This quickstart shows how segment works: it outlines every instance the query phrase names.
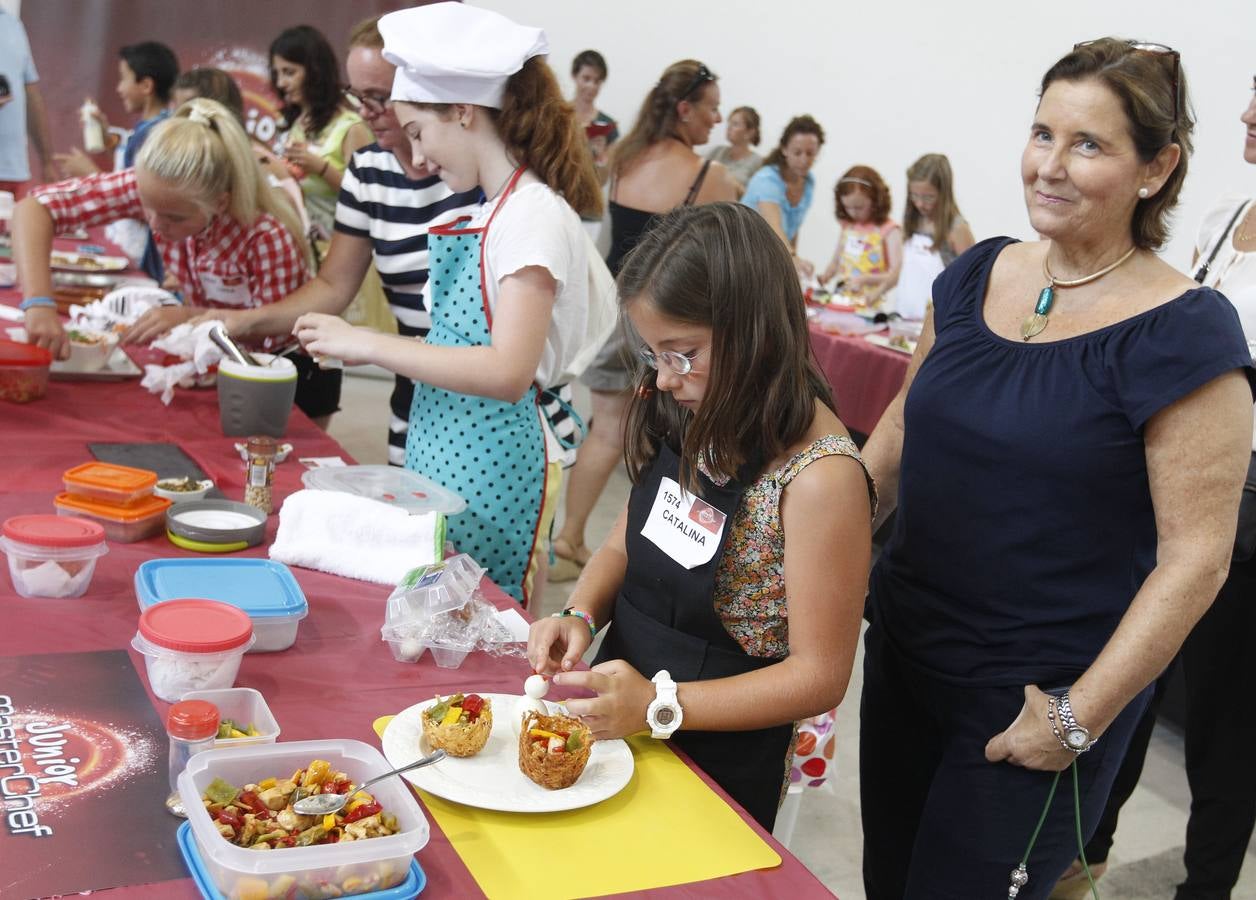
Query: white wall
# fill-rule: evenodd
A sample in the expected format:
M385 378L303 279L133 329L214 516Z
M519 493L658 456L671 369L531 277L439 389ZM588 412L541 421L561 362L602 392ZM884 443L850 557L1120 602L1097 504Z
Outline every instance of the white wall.
M764 121L764 146L773 146L783 126L795 113L811 113L824 125L829 138L816 165L817 198L800 235L800 253L818 262L829 258L838 232L829 197L836 178L850 165L864 162L877 168L893 189L895 217L901 218L906 167L923 152L946 152L955 170L958 199L978 238L1003 233L1031 239L1020 192L1019 161L1042 73L1076 42L1110 34L1164 43L1180 49L1197 115L1196 149L1166 258L1179 267L1187 267L1197 222L1221 193L1256 192L1256 171L1242 162L1243 127L1237 120L1249 101L1256 64L1256 3L1251 0L1111 0L1013 4L991 0L914 0L865 6L819 0L786 0L780 3L707 0L608 2L604 0L470 0L548 31L553 66L570 92L569 63L574 54L591 46L604 54L611 72L598 104L628 128L644 95L667 65L680 58L699 58L720 75L723 112L742 104L757 107ZM722 125L712 139L722 143Z

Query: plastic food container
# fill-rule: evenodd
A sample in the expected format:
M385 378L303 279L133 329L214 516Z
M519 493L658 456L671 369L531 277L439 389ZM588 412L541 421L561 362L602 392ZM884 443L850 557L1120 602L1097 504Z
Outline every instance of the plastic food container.
M70 328L67 332L70 341L70 355L58 369L63 372L96 372L104 367L118 344L119 336L115 333L97 331L79 328Z
M241 725L252 725L261 735L239 738L220 738L215 741L214 748L234 748L275 743L280 733L280 727L261 693L251 688L235 687L215 690L191 691L182 696L182 700L204 700L213 704L219 709L220 721L229 720Z
M28 402L41 398L46 394L52 358L51 353L45 349L29 344L0 339L0 400L18 403Z
M300 621L308 615L308 603L298 583L286 565L266 559L244 558L172 558L149 560L138 566L134 580L136 594L141 612L161 602L194 596L230 604L247 614L252 622L255 641L249 652L273 652L288 649L295 642Z
M431 652L435 663L439 667L449 669L456 669L461 666L469 652L474 648L473 644L450 639L443 640L430 640L425 644Z
M428 512L440 512L446 515L454 515L463 511L467 505L464 499L422 475L400 467L386 465L326 466L302 472L302 484L311 489L345 492L392 504L405 509L412 515Z
M80 597L86 592L94 572L97 559L108 552L103 526L89 520L55 515L28 515L9 518L3 524L0 545L7 555L11 580L18 594L25 598L44 597L65 598Z
M370 790L384 809L397 817L399 833L390 836L359 841L258 852L233 845L217 832L200 797L216 776L238 786L271 777L283 777L319 758L359 783L393 768L378 750L362 742L350 740L312 740L207 751L192 757L177 783L207 875L224 895L235 898L255 891L257 896L285 896L291 886L298 896L325 897L355 894L395 886L408 876L413 855L428 843L429 825L406 782L400 778L385 779Z
M203 599L181 599L157 604L140 615L139 630L132 641L132 647L145 656L146 669L153 692L162 700L175 703L188 691L228 688L233 686L243 656L254 640L252 624L247 615L229 604Z
M167 534L172 543L183 548L201 552L232 552L262 543L265 535L267 516L257 508L240 502L225 500L200 500L187 502L170 509L166 517Z
M152 495L158 476L154 471L94 461L71 468L62 474L66 492L84 498L97 500L116 505L130 505Z
M416 567L402 579L387 600L384 625L380 632L398 662L416 662L430 644L419 637L428 623L437 615L462 608L472 597L485 571L469 554L459 554L439 563ZM440 658L453 663L445 667L457 667L461 660L454 661L455 648L442 647Z
M85 518L98 523L103 527L107 540L123 543L128 543L142 540L160 532L170 501L150 495L135 503L124 506L111 504L69 493L61 493L55 497L54 504L59 515Z

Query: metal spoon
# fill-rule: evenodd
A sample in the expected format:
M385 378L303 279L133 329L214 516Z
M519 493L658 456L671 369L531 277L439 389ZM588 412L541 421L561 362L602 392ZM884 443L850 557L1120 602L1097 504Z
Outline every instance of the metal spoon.
M294 812L301 815L325 815L336 812L342 808L352 796L375 783L398 774L435 763L445 758L447 753L443 750L438 750L430 755L371 779L347 793L339 794L315 794L296 801L293 806Z
M209 338L231 359L241 365L258 366L258 362L249 352L238 345L225 330L221 323L215 323L208 333Z

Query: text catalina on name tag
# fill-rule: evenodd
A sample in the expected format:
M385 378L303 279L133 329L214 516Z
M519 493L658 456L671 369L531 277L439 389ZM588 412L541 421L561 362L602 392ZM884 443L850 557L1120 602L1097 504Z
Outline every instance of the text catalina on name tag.
M709 562L719 547L726 519L725 514L701 499L684 492L675 480L664 476L660 481L659 489L641 534L657 546L672 559L688 570Z

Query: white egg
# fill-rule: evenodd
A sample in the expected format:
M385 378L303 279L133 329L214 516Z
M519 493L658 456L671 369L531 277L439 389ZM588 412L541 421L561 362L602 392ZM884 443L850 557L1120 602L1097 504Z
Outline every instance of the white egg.
M518 699L512 723L512 727L516 734L521 730L524 714L534 712L544 715L549 715L549 710L545 702L538 698L523 696Z
M545 697L549 689L549 681L543 676L538 674L534 674L525 679L524 689L526 696L530 698L537 699Z
M403 660L417 660L423 653L425 646L422 642L416 639L405 639L400 646L400 654Z

